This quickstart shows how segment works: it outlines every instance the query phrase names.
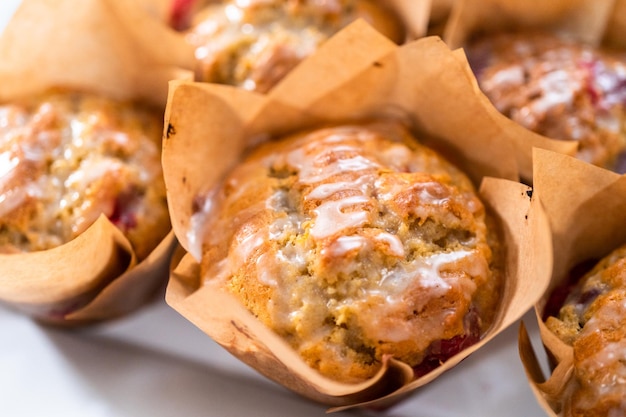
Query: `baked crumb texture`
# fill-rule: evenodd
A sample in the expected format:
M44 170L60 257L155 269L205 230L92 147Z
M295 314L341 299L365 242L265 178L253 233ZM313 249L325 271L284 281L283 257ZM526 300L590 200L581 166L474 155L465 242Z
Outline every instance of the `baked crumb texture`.
M146 256L169 231L169 223L160 160L160 141L163 125L157 113L125 103L119 103L93 95L55 91L34 98L0 106L0 253L37 251L53 248L71 240L83 232L102 214L106 215L128 238L140 259Z
M552 35L532 32L528 33L493 35L469 45L467 49L468 58L478 80L481 89L500 112L528 129L553 139L577 141L579 145L578 158L595 165L621 172L626 172L626 54L595 49L589 46Z
M499 247L487 226L485 209L467 176L433 151L417 143L403 127L391 122L322 128L263 145L239 164L196 216L204 216L203 276L210 281L219 281L267 326L286 339L309 365L334 380L353 382L371 378L380 368L383 355L391 355L413 366L417 377L423 375L464 348L478 341L493 321L498 304L502 275L494 260Z
M376 8L371 0L231 0L209 5L195 17L192 26L186 32L187 41L195 47L198 65L197 74L198 80L233 85L249 90L267 92L302 60L313 53L322 43L348 24L361 17L375 26L380 21L381 29L394 30L390 22L395 19L384 9Z
M557 317L548 317L546 321L547 326L566 343L572 346L574 351L574 362L575 382L566 394L564 401L564 416L607 417L626 415L626 246L622 246L603 259L579 281L562 306Z

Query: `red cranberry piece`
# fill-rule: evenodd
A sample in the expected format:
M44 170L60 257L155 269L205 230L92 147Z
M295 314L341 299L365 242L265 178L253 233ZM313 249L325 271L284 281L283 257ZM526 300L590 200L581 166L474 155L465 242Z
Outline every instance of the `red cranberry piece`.
M169 22L170 26L176 30L183 30L189 28L192 17L192 11L195 4L198 0L174 0L171 7L170 11Z
M480 318L476 310L473 307L467 314L464 320L465 324L466 334L456 336L450 339L442 340L434 342L429 346L427 355L421 363L413 367L415 378L423 376L441 365L453 356L476 343L480 340Z
M122 231L127 231L136 227L137 225L136 208L140 201L140 195L133 190L129 190L120 194L115 201L114 210L112 214L108 219Z
M584 261L574 266L571 270L566 280L560 285L555 288L549 296L543 316L543 321L546 321L548 317L558 317L560 310L567 300L572 294L572 292L578 282L598 261L594 259Z
M607 67L602 61L596 60L591 61L585 61L578 63L581 67L588 71L586 90L590 97L593 104L599 108L607 110L611 107L617 104L626 104L626 77L611 67Z

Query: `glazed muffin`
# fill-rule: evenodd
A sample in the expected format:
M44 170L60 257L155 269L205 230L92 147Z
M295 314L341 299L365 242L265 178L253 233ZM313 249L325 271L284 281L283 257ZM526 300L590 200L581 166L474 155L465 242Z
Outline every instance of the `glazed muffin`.
M380 368L383 357L390 355L413 366L417 377L425 374L461 350L477 342L494 321L502 285L502 252L495 226L467 176L432 150L417 143L405 127L391 121L320 128L295 134L260 146L239 163L219 186L197 200L191 223L203 242L201 256L202 275L206 285L222 285L268 327L284 338L312 368L337 381L355 382L371 378Z
M399 41L402 36L401 24L389 11L372 0L330 0L326 1L306 0L232 0L209 5L195 16L192 26L186 32L186 40L195 47L195 53L198 64L197 80L234 85L249 90L264 92L268 91L302 60L313 53L321 44L352 21L363 18L392 39Z
M624 56L595 49L589 46L552 35L537 33L511 33L488 36L467 46L467 55L482 90L500 112L528 129L553 139L575 141L579 143L578 158L595 165L621 172L626 171L626 61Z
M564 416L608 417L626 414L626 328L624 324L626 319L626 246L622 246L603 259L574 286L559 311L557 317L549 316L545 324L562 340L573 347L574 357L574 382L565 395L563 402Z
M170 228L160 161L160 143L163 122L159 113L128 103L117 102L90 94L61 91L52 91L30 99L0 105L0 252L7 253L47 250L63 244L78 236L103 214L125 234L140 259L148 255L167 233Z

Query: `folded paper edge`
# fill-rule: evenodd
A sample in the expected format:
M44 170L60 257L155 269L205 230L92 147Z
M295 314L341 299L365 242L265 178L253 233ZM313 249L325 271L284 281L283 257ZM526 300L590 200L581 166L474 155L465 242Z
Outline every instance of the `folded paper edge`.
M33 311L46 310L57 305L71 304L86 294L92 294L136 263L135 255L128 240L122 234L105 216L101 215L96 222L75 239L63 245L49 250L27 253L0 255L3 273L0 279L0 297L3 302L22 310ZM75 261L89 259L89 263ZM85 276L85 271L90 274ZM86 300L81 300L81 305ZM96 270L91 272L94 266Z
M168 278L168 268L172 254L177 244L173 231L170 231L148 256L113 280L105 287L87 304L81 308L70 313L63 318L64 322L78 324L108 320L124 316L139 307L157 299L165 288Z

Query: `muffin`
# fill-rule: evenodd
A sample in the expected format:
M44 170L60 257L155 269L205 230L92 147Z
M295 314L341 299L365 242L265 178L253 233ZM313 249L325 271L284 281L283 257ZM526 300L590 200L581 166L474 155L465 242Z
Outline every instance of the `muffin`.
M126 235L139 259L145 258L167 234L170 227L160 160L160 141L163 123L158 112L124 102L118 102L91 94L56 90L30 98L0 105L0 253L30 252L50 249L70 241L87 229L99 216L104 215Z
M194 46L197 63L197 80L234 85L248 90L267 92L302 60L313 53L325 40L356 19L363 18L392 39L399 41L403 35L401 24L392 13L372 0L332 0L326 1L304 0L230 0L208 6L194 16L191 27L185 31L187 41Z
M574 359L574 377L563 398L563 413L564 417L575 416L584 416L588 417L625 415L626 409L626 329L623 322L626 315L626 245L618 248L600 261L575 284L556 315L547 317L546 326L564 342L573 347Z
M579 146L577 158L602 167L621 172L626 171L626 130L624 105L626 98L626 63L623 56L593 48L587 45L542 32L504 33L482 38L467 46L467 55L481 89L500 112L528 129L550 138L578 142Z
M502 251L495 225L465 174L432 150L416 142L404 125L394 122L374 122L325 127L301 132L261 145L246 156L218 186L195 200L196 211L190 223L199 236L189 241L202 240L201 275L205 285L218 285L233 294L255 317L287 341L310 366L329 378L344 382L358 382L372 377L380 368L383 357L392 356L411 365L417 377L425 374L463 349L477 342L493 323L500 298L503 274Z

